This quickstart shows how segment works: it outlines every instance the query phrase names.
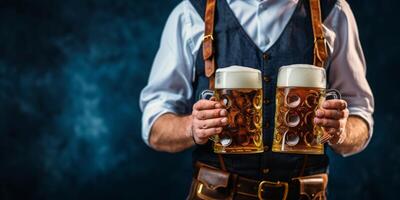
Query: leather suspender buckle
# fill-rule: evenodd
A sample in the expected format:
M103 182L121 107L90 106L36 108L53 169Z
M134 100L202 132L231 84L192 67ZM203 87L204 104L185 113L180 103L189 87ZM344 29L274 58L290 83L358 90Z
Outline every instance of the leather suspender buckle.
M206 39L211 39L213 41L214 40L213 35L209 34L210 35L206 35L203 37L203 41L208 40Z
M323 36L319 36L321 37L315 37L314 42L314 43L318 43L317 42L321 41L325 42L325 37Z
M203 37L203 59L206 60L210 60L213 56L214 51L213 48L213 41L214 39L212 34L208 34ZM214 72L214 68L216 67L212 67L212 73L210 71L208 74L206 70L206 74L212 75L211 74ZM206 67L207 69L207 66Z
M258 198L261 200L263 200L264 199L262 195L265 190L264 185L267 186L277 188L282 187L284 188L284 192L283 195L282 200L286 200L288 194L289 186L287 182L282 182L278 181L278 182L265 181L260 182L260 183L258 187Z
M327 56L326 44L326 40L324 36L319 36L314 38L314 65L321 66L319 67L324 67L328 54Z

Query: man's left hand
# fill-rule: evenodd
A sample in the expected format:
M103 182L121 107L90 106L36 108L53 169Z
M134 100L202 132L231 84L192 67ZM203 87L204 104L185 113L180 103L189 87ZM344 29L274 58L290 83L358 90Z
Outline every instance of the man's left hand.
M316 115L314 119L314 123L323 127L324 133L330 135L329 144L341 144L345 140L346 136L345 132L346 130L346 126L347 120L349 116L349 111L347 108L347 102L343 100L339 99L334 99L330 100L325 100L320 108L316 111Z

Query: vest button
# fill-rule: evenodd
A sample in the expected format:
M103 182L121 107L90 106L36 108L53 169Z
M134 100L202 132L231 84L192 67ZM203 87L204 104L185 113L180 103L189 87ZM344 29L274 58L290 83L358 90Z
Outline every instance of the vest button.
M269 146L266 145L263 147L264 151L268 151L269 150Z
M269 79L271 78L267 76L263 76L263 80L267 83L269 83L271 79Z
M266 105L268 105L270 102L270 100L266 98L265 98L263 103Z
M268 128L270 126L269 122L266 121L264 125L265 128Z
M265 168L267 169L262 169L262 173L265 174L267 174L269 171L269 169Z
M263 53L263 58L264 60L268 60L270 56L269 55L268 53Z

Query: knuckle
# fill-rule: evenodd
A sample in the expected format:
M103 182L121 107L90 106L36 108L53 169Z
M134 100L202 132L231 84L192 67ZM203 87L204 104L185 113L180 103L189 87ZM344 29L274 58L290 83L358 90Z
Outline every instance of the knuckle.
M222 126L223 124L220 118L214 120L214 125L217 126Z
M193 106L194 109L197 110L201 107L202 101L203 100L200 100L196 102Z
M222 109L216 109L213 113L213 117L218 117L221 110Z
M338 114L334 111L330 110L327 112L327 117L331 118L335 118L337 115Z
M202 120L203 118L204 120L204 112L199 112L201 111L197 112L197 118Z
M197 101L194 106L196 106L194 107L198 110L204 107L207 101L208 100L204 100L202 99L198 101Z
M342 111L335 111L335 118L338 119L343 118L344 114L344 112Z
M341 103L340 100L334 99L333 98L331 105L331 107L338 108L336 107L340 107Z
M205 138L211 136L212 134L212 128L208 128L210 129L206 129L204 132L204 136Z
M218 128L213 128L212 131L213 135L214 134L218 133Z
M333 127L338 128L340 128L341 124L341 122L337 120L334 120L333 125Z
M204 139L206 135L204 131L200 129L199 128L198 132L197 136L199 137L197 138Z
M219 133L219 128L213 128L213 134L215 134Z
M201 126L201 128L205 129L208 128L208 124L205 122L203 122Z

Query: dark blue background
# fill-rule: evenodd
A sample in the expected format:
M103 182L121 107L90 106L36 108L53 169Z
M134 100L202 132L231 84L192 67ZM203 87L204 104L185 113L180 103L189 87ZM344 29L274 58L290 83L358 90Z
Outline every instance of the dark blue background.
M153 58L157 50L162 29L169 13L179 1L147 0L79 0L57 1L46 0L36 1L1 1L0 24L0 199L184 199L190 179L190 151L173 155L154 151L145 146L141 139L140 126L141 115L138 105L139 93L146 83ZM331 153L330 199L395 199L400 180L400 95L398 91L400 60L398 56L400 50L398 22L398 1L369 1L355 0L350 2L359 25L360 36L368 63L368 78L376 98L375 127L374 135L368 148L360 154L347 158L342 158Z

